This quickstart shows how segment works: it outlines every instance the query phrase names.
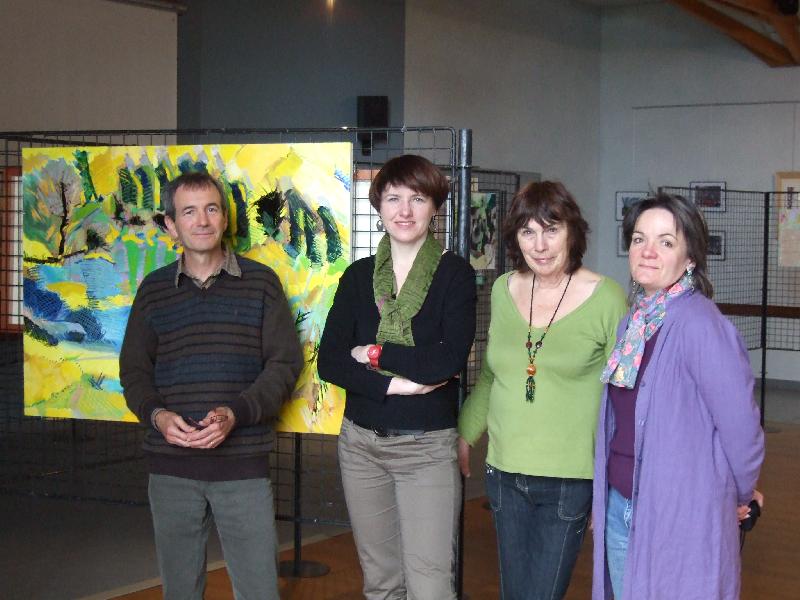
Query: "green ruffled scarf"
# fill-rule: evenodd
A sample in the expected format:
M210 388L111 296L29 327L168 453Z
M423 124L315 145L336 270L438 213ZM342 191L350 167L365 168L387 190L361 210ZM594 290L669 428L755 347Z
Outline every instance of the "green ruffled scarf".
M411 324L411 320L419 311L426 297L442 255L442 248L431 232L427 237L417 254L406 279L399 293L395 295L393 267L389 235L385 235L379 243L375 257L373 280L374 297L381 318L376 336L376 343L381 344L388 342L406 346L415 346Z

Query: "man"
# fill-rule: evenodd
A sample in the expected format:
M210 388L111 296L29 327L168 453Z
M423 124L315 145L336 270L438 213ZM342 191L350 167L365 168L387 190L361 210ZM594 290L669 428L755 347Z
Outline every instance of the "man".
M146 276L133 303L120 356L120 379L128 406L148 428L143 445L149 464L149 495L164 597L202 599L205 587L206 545L212 514L218 530L236 599L252 600L278 599L274 511L267 456L275 438L270 423L291 393L304 361L292 318L278 278L270 268L234 254L222 244L227 224L227 207L220 184L206 173L187 173L176 178L162 193L167 229L184 249L179 260Z

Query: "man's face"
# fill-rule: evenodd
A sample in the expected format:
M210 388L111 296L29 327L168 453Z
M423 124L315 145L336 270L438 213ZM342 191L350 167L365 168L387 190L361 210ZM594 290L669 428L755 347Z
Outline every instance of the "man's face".
M167 227L172 237L180 242L184 249L184 253L199 255L206 254L214 254L220 251L222 246L222 238L227 226L227 218L222 209L222 201L216 188L211 186L202 188L188 189L181 187L174 194L175 216L174 220L168 216L165 219Z

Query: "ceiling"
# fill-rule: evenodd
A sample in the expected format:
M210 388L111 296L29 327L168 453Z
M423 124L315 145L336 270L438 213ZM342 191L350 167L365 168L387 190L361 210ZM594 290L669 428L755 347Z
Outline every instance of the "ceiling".
M743 46L771 67L785 67L800 66L800 21L798 17L798 0L579 0L583 3L605 8L658 3L668 3L688 13L728 36Z
M188 7L188 0L109 0L109 1L143 7L172 12L179 14L185 13Z
M604 8L661 3L669 3L701 20L725 34L743 46L771 67L800 66L800 23L797 0L579 0L584 3ZM118 2L183 13L187 10L189 0L111 0Z
M669 3L689 13L732 38L771 67L800 66L800 21L798 17L798 0L668 0Z
M589 4L602 7L632 5L643 4L662 3L666 0L578 0L585 4Z

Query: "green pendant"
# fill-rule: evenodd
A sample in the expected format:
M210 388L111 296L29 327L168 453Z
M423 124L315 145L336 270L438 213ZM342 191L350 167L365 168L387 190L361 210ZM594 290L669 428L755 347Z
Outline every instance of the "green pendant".
M532 375L527 378L526 387L526 401L530 403L534 403L536 385L534 377Z

